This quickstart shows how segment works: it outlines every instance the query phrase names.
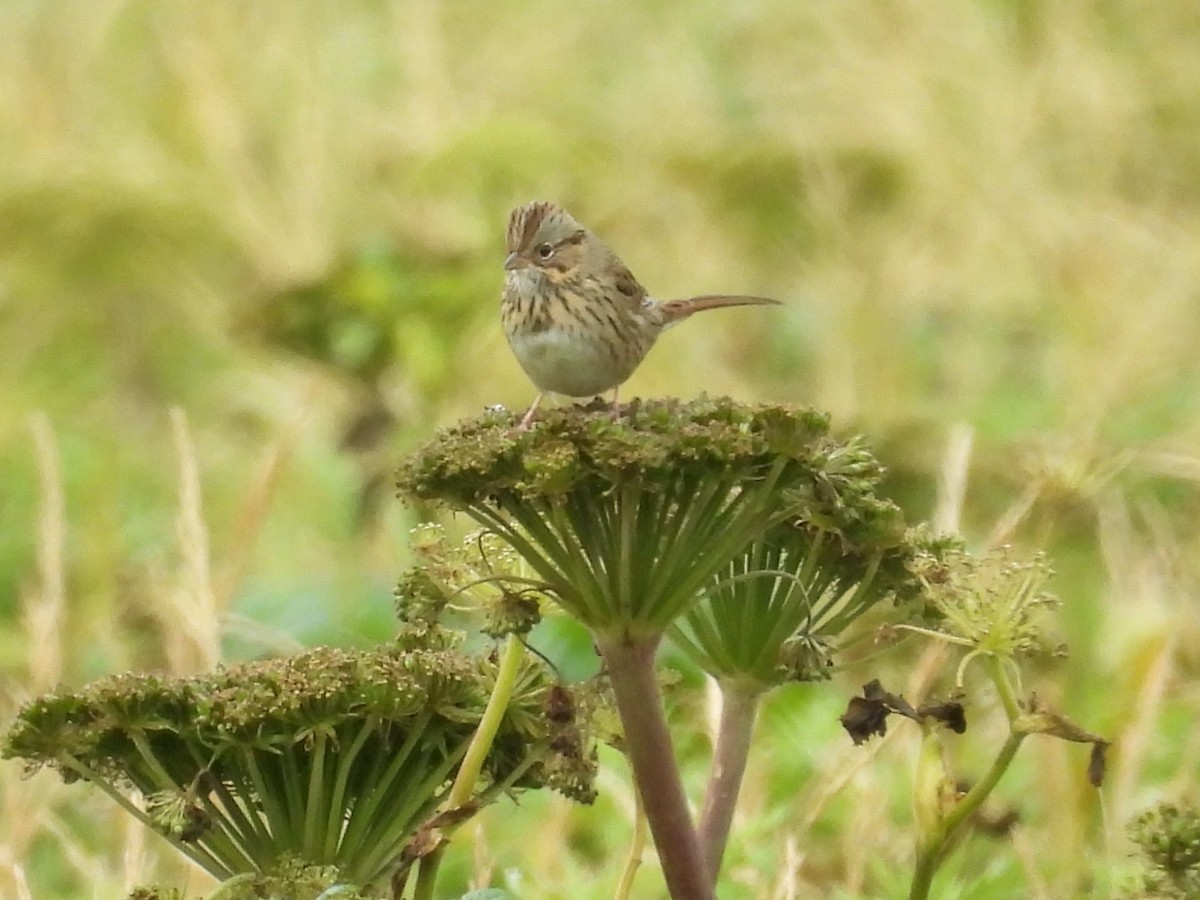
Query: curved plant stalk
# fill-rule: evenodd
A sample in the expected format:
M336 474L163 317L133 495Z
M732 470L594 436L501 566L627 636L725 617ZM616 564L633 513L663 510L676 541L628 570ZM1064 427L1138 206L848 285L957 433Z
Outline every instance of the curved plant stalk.
M633 794L635 807L634 812L634 826L630 844L614 896L614 900L626 900L630 897L634 880L641 865L646 841L647 824L640 792L635 790Z
M1007 547L976 560L958 548L945 544L934 552L923 553L910 567L924 585L926 600L937 614L933 628L909 629L963 648L965 652L956 672L957 689L962 690L966 665L979 661L996 691L1010 729L985 775L965 795L958 797L944 759L931 711L946 708L943 704L918 710L880 689L877 682L867 686L855 717L849 711L843 721L854 718L865 731L882 732L882 717L872 723L861 716L874 701L918 720L922 727L922 744L914 786L914 808L918 830L917 853L908 900L926 900L937 870L962 828L999 784L1027 735L1038 733L1094 746L1087 774L1094 787L1102 782L1108 741L1077 726L1063 716L1040 708L1033 697L1022 704L1018 694L1021 674L1017 659L1048 648L1039 611L1054 605L1057 599L1041 590L1050 573L1042 557L1024 563L1013 559ZM966 730L964 718L954 730Z
M908 900L924 900L928 897L934 875L962 825L977 811L994 789L1008 769L1026 735L1015 728L1021 713L1012 685L1000 660L991 655L985 658L985 667L1000 696L1010 727L1010 732L985 776L947 809L943 797L953 790L953 781L945 770L932 726L923 726L922 745L922 761L919 765L918 781L914 791L919 829L917 856Z
M476 786L482 769L502 722L516 685L525 653L525 647L519 635L510 634L507 639L494 686L484 713L475 731L458 772L444 803L445 810L451 813L467 809L476 794ZM437 872L444 854L444 844L439 840L437 847L420 861L414 900L431 900L436 883ZM446 836L462 822L455 818L454 824L440 830Z
M492 691L483 715L473 735L465 757L446 800L448 809L464 808L473 798L479 777L496 736L499 731L513 694L525 655L525 647L519 636L511 633L507 639Z

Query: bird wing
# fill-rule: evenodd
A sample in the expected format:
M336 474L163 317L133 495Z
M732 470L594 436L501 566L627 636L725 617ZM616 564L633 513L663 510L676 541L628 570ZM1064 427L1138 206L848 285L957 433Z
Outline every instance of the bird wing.
M618 262L611 268L611 273L616 292L615 300L630 312L641 312L647 298L646 292L627 267Z

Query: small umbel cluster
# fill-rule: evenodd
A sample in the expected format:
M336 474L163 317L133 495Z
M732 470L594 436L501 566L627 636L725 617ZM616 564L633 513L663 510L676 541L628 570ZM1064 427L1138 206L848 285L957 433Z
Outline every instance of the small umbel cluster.
M1129 833L1137 848L1142 870L1128 894L1132 898L1152 897L1167 900L1183 900L1200 896L1200 806L1164 802L1138 816L1129 826Z

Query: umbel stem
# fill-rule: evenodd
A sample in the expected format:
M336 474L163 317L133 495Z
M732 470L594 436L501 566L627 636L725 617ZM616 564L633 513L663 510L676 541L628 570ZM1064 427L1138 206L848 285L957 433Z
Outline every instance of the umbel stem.
M659 640L658 636L638 639L619 636L598 641L598 648L607 665L610 681L624 729L627 751L670 895L681 900L713 900L715 896L706 862L688 808L662 706L654 660Z
M719 873L748 757L761 690L755 686L747 686L724 682L721 686L721 710L716 741L699 832L699 838L714 884Z

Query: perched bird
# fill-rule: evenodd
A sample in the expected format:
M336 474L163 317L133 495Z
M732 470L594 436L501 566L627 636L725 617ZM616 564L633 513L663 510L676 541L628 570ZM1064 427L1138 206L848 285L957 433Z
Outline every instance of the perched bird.
M534 201L513 209L508 222L505 280L501 301L501 324L517 359L540 392L519 425L526 429L546 392L586 398L614 390L614 408L617 389L636 369L663 330L698 311L725 307L777 304L773 299L738 295L707 295L667 301L653 300L611 249L562 208L550 202Z

